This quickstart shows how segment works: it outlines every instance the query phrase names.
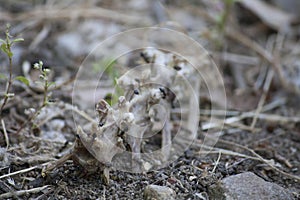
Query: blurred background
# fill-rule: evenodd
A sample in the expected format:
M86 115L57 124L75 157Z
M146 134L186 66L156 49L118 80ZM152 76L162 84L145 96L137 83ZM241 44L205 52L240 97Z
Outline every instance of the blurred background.
M108 1L104 0L72 1L65 0L61 1L42 1L34 0L30 1L0 0L0 24L3 39L7 22L11 25L11 35L24 38L25 41L13 46L14 56L13 60L15 73L22 74L22 63L26 61L32 63L42 60L45 66L50 66L54 69L55 77L59 81L66 80L72 77L84 59L98 43L113 35L133 28L155 26L167 28L183 32L201 44L211 55L223 74L229 93L233 92L258 91L262 89L262 85L268 68L272 68L275 72L274 83L281 88L290 92L299 94L299 83L298 79L299 67L298 55L300 51L298 47L299 30L299 13L300 3L296 0L272 0L264 1L260 0L248 1L224 0L174 1L163 0L159 1L137 0L120 1L116 0ZM237 101L229 95L229 105L234 104L235 108L252 106L242 101L244 105L238 105L243 95L239 96ZM8 63L2 53L0 58L1 72L6 72L4 67ZM273 53L275 47L279 58L277 59ZM247 97L247 101L255 101L255 97L251 98ZM125 44L118 44L123 49Z

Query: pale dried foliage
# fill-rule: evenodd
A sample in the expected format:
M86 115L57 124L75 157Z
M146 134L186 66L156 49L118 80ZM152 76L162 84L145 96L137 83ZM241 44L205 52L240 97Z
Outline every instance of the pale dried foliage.
M131 152L131 157L130 164L135 170L140 171L148 170L152 167L149 163L145 164L142 152L147 151L142 148L147 142L147 138L155 136L157 134L161 134L161 149L159 154L156 153L151 159L162 164L167 162L172 152L177 150L172 149L172 134L176 134L181 128L185 130L187 138L194 139L197 133L199 117L197 110L198 109L199 93L194 91L190 84L199 85L195 88L199 90L200 80L193 78L196 70L186 61L171 53L164 52L157 49L152 48L144 50L141 54L144 64L132 69L117 79L117 84L124 92L124 96L119 96L117 104L111 106L105 100L101 99L96 106L96 111L98 114L98 120L90 123L81 128L79 125L77 133L81 139L76 141L73 149L67 159L71 158L88 169L87 171L96 171L91 166L94 162L89 155L84 155L82 152L90 154L100 163L96 164L94 168L104 170L105 181L109 181L109 169L115 156L125 152ZM172 114L172 109L179 109L191 110L186 115L176 114ZM50 166L43 171L46 172L53 169L56 164ZM82 149L83 145L88 151ZM193 106L196 108L189 108Z

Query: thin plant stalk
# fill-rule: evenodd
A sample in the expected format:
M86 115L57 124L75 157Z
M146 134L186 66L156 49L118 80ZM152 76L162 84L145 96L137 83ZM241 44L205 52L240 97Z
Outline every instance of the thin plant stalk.
M6 88L4 100L1 106L0 111L0 118L2 118L2 114L4 107L6 104L8 100L9 96L8 94L9 94L12 83L12 56L9 56L8 54L9 64L9 76L8 83ZM10 52L11 48L11 44L8 42L6 44L7 46L7 48ZM6 41L10 41L9 40L9 34L7 29L6 36Z

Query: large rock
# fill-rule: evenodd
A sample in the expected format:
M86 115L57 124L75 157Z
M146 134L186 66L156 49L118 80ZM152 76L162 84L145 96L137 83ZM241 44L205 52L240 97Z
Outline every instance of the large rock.
M249 172L247 172L225 178L217 184L212 185L209 189L209 193L210 199L215 200L223 199L226 200L250 200L257 199L280 200L284 199L287 200L294 199L292 193L289 191L274 183L267 182L253 173Z
M149 185L145 188L144 193L144 199L147 200L174 200L176 194L172 189L165 186L151 185Z

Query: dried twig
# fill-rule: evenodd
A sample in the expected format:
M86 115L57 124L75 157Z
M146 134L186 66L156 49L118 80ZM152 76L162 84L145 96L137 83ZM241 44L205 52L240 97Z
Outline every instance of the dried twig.
M229 125L233 127L239 127L244 130L252 130L251 127L243 125L244 124L237 124L236 122L240 121L246 118L252 118L256 116L257 118L258 119L259 119L271 122L275 122L284 124L289 123L299 123L300 121L300 117L290 117L282 116L274 114L267 114L261 113L256 115L255 112L245 112L239 116L227 118L225 121L221 121L215 120L214 122L204 123L203 122L202 129L203 130L207 130L213 128L217 128L223 124Z
M249 155L239 153L232 151L224 149L218 148L213 148L212 150L204 151L202 150L197 153L200 155L215 154L219 154L220 152L224 155L228 155L235 156L248 159L255 160L259 160L258 158L251 156L247 156ZM211 147L207 146L206 147L202 145L199 145L199 147L204 148L202 147L206 148L211 149Z
M198 147L210 149L207 151L200 151L197 153L201 154L208 155L206 154L216 153L220 154L220 152L223 154L229 155L242 157L254 160L258 160L266 164L274 170L290 178L300 181L300 177L295 175L290 174L281 170L274 166L273 162L269 162L271 161L265 159L258 154L253 150L245 146L240 145L233 142L225 141L227 140L218 139L218 141L216 142L226 144L232 147L236 147L247 151L253 154L255 156L254 157L243 154L237 152L229 151L231 150L217 148L205 145L199 140L195 140L193 144L191 145ZM182 138L182 141L185 142L190 142L184 138Z
M259 58L251 56L246 55L242 55L228 52L221 52L223 53L217 52L212 52L213 55L219 57L225 61L228 62L232 62L237 64L254 65L258 65L260 61Z
M215 164L214 165L214 169L213 167L212 173L214 173L219 163L221 156L222 152L221 154L221 151L219 151L219 155L217 160Z
M0 199L8 198L16 196L21 196L27 194L33 193L37 193L42 191L48 188L49 186L50 185L45 185L45 186L34 188L26 190L15 191L6 193L0 195Z
M202 144L204 143L200 140L194 140L192 144L191 143L187 138L181 138L182 143L185 143L197 148L201 148L201 150L197 152L200 155L215 154L219 154L227 155L236 156L253 160L260 160L259 158L251 156L237 152L231 151L231 150L214 147L208 145ZM207 149L208 150L203 150L203 149ZM211 138L214 139L216 138Z
M224 120L213 118L215 119L211 119L211 122L207 123L202 125L202 130L207 130L211 128L222 128L224 124L225 125L231 127L237 128L241 130L252 131L256 132L260 130L259 128L254 129L249 126L242 124L244 123L239 123L243 118L236 117L232 117ZM208 118L206 117L201 117L201 120L208 120ZM256 115L254 113L252 117ZM239 119L238 121L234 121L237 119Z
M260 113L262 109L266 99L269 88L270 88L271 82L274 76L274 72L272 69L268 72L267 76L263 89L263 93L261 97L254 115L253 120L251 124L251 128L253 131L256 124L258 117L258 116Z
M66 106L66 110L71 110L83 117L90 122L95 123L96 123L96 120L91 118L88 114L83 111L79 110L76 106L75 108L74 106L69 104L65 104Z
M241 43L247 47L251 49L257 53L265 60L270 63L276 72L283 87L289 91L298 94L300 94L300 89L295 85L287 81L284 75L283 69L281 63L277 60L279 59L275 57L269 52L262 47L256 42L255 41L250 39L238 31L231 28L226 30L226 35L232 39L237 41Z
M221 143L236 147L242 149L243 149L251 153L261 161L268 165L270 167L274 170L290 178L294 179L298 181L300 181L300 177L295 175L290 174L281 170L276 167L275 167L273 163L265 159L258 154L253 150L245 146L237 144L233 142L230 142L225 140L219 139L218 142Z
M234 116L226 119L223 121L216 121L202 124L202 130L206 130L212 128L216 128L223 125L224 124L230 124L241 121L242 120L246 118L250 118L256 116L255 111L250 111L252 112L246 112L242 113L238 116ZM300 117L288 117L270 114L263 114L261 113L257 115L257 118L266 120L271 121L280 122L282 123L293 122L295 123L300 121ZM273 109L279 106L284 104L286 101L286 99L278 99L262 107L261 112L265 112ZM222 113L218 112L217 113L213 112L213 114L221 115L220 114ZM240 114L238 113L231 113L234 114ZM247 126L243 128L247 129ZM209 114L209 112L204 112Z
M2 126L5 139L6 143L6 151L8 149L9 145L9 140L5 125L4 121L2 118L1 121Z
M261 111L267 97L267 94L269 90L270 86L274 76L274 72L271 68L268 72L263 89L263 93L258 104L258 106L255 112L255 115L252 122L251 127L253 130L255 126L257 121L257 117L258 115ZM282 46L283 42L283 37L279 34L278 33L276 40L277 41L269 40L268 43L267 47L271 52L273 51L275 52L275 56L276 54L278 58L279 56L279 50ZM273 43L276 42L275 44Z
M48 162L35 166L24 169L14 172L2 175L1 177L0 175L0 179L1 179L11 176L19 174L28 172L37 168L40 168L41 166L45 166L49 164L51 162Z

